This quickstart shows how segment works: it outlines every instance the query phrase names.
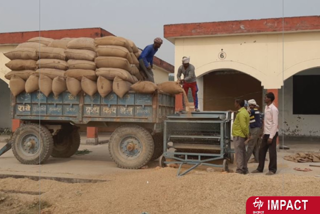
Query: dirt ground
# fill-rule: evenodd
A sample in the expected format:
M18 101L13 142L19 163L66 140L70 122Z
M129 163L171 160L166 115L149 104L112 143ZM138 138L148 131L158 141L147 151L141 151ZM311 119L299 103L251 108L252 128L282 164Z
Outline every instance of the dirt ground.
M309 145L291 144L291 151L278 151L278 174L270 177L263 174L240 175L233 173L224 173L219 169L207 173L207 167L201 167L182 177L177 177L177 168L159 168L157 162L150 163L148 169L138 170L125 170L117 168L108 155L107 144L95 146L81 145L80 150L91 152L80 155L76 155L69 159L60 159L50 158L48 162L41 166L29 166L20 164L14 157L10 150L0 158L0 175L32 175L48 177L81 178L102 180L105 182L93 183L61 182L43 179L39 181L23 178L0 178L0 213L31 214L35 213L50 214L71 214L75 213L94 214L111 214L115 213L132 214L146 213L150 214L161 213L183 214L194 213L215 213L222 214L245 213L246 200L252 196L320 196L320 167L312 168L312 172L303 172L293 171L294 167L304 168L309 167L309 163L298 164L284 160L284 156L297 151L308 151L319 152L318 144ZM251 172L258 164L252 163L248 165ZM5 144L0 143L0 148ZM234 165L230 168L234 170Z
M0 190L2 197L0 201L0 213L38 213L39 204L35 203L39 200L39 195L30 195L30 192L43 192L40 196L43 206L42 213L55 213L60 214L83 213L87 214L104 213L108 214L119 213L127 214L132 213L170 213L174 214L181 213L217 213L222 214L245 213L246 200L252 196L320 196L320 178L305 176L281 174L270 177L263 175L240 175L233 173L225 174L221 172L194 171L186 176L176 177L177 169L171 168L153 168L151 169L121 173L108 176L100 176L96 178L107 180L106 182L90 184L66 183L45 180L37 181L26 179L16 179L10 178L0 179ZM6 193L14 190L21 193ZM14 196L16 200L9 199Z

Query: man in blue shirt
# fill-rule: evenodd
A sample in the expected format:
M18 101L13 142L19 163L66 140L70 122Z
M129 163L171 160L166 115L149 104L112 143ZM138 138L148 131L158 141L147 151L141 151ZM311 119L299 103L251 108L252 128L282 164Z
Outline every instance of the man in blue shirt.
M248 104L250 108L250 137L248 143L247 153L246 158L247 158L247 162L249 161L252 154L254 155L255 162L258 163L259 159L258 157L259 151L259 139L261 135L261 129L262 125L261 120L261 115L258 109L258 107L259 107L254 99L252 99L248 101Z
M145 48L142 52L139 58L140 69L143 71L146 76L146 81L149 81L154 82L154 75L152 70L153 68L153 58L156 53L161 46L163 42L164 41L160 38L156 38L155 40L154 38L154 44L149 45L145 47Z

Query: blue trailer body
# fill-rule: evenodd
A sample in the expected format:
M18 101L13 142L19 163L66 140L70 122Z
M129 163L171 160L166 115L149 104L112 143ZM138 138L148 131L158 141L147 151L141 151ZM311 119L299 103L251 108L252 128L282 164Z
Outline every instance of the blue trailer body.
M27 120L55 121L56 122L71 122L75 124L87 124L91 122L99 122L106 123L110 122L123 123L147 123L158 124L162 123L166 116L174 113L175 104L175 100L174 96L157 92L154 94L142 94L131 92L127 93L123 98L119 98L116 94L112 93L103 98L98 93L91 97L87 95L81 94L77 96L73 96L69 93L65 92L56 97L52 93L47 97L40 92L36 92L29 94L23 93L14 98L13 97L12 110L12 115L14 119Z

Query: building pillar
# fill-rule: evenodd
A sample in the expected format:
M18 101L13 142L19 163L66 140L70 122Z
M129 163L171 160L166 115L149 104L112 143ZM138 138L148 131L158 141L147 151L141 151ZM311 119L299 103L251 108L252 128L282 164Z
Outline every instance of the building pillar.
M279 110L279 100L278 93L279 95L278 91L280 90L276 89L267 89L267 93L268 93L272 92L275 96L275 99L273 103ZM279 145L279 137L278 135L277 141L277 145ZM279 119L277 120L279 121ZM279 124L279 122L277 123ZM279 129L279 126L278 127Z
M86 144L92 144L97 145L99 143L98 136L98 128L96 127L87 127L87 135Z
M10 131L14 132L21 126L22 122L21 120L17 119L12 119L12 130Z

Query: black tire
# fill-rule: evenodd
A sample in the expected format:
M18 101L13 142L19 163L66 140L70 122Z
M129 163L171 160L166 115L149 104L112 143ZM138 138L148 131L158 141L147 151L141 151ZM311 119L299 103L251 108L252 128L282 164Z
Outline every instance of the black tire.
M78 150L80 146L81 139L80 138L80 134L77 128L64 128L66 129L61 129L58 133L58 134L53 137L54 143L54 147L51 156L57 158L68 158L74 155Z
M154 146L154 150L153 157L152 155L151 161L158 159L163 153L163 134L157 134L153 136Z
M152 156L154 152L154 144L153 139L151 135L148 131L141 127L136 125L125 125L116 129L112 134L110 138L109 144L108 146L110 155L113 160L119 168L134 169L138 169L146 165L150 161Z
M51 134L47 128L41 125L33 124L24 125L17 129L13 136L12 143L12 150L15 157L20 163L25 164L43 164L50 156L52 152L53 148L53 139Z

